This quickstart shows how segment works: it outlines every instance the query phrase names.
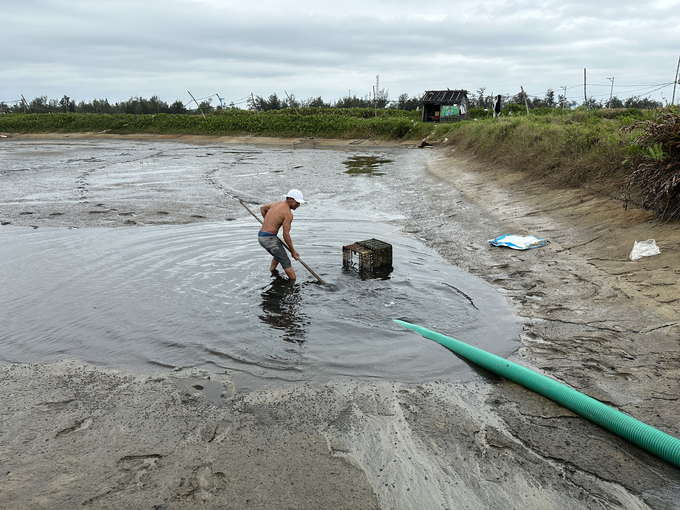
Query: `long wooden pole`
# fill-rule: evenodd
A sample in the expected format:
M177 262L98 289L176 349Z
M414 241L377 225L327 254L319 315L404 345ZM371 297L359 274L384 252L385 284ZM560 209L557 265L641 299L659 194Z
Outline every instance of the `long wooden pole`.
M587 101L586 84L586 68L584 68L584 105L587 105Z
M321 283L322 284L326 284L307 264L300 259L296 259ZM248 210L248 212L260 222L260 224L263 224L262 220L243 202L239 200L242 206ZM292 254L292 251L287 244L283 241L281 241L284 247Z
M196 100L192 94L188 90L189 95L191 96L193 100L196 104L204 119L205 119L205 115L200 107L199 103Z
M680 79L678 79L678 74L680 70L680 57L678 61L678 67L677 65L673 91L672 100L671 104L674 105L676 87L676 85L679 81L680 83Z

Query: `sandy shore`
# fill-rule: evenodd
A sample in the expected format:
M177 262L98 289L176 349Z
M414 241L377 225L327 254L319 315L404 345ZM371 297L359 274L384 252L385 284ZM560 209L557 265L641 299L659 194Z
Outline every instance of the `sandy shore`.
M321 148L364 147L400 147L417 145L420 141L407 141L360 139L336 139L307 137L303 138L288 138L245 135L237 136L213 136L209 137L201 135L170 135L148 134L124 135L112 135L105 132L95 133L43 134L9 134L9 138L31 140L88 140L100 138L106 139L151 140L175 140L198 144L216 143L247 144L262 146Z
M198 372L140 378L65 361L51 364L15 365L0 367L0 508L377 508L560 508L680 509L680 470L561 407L517 385L491 377L475 383L434 382L417 385L347 381L300 385L236 394L229 378ZM465 160L450 146L436 147L428 173L395 185L395 198L401 186L419 191L400 204L403 230L439 252L448 261L490 282L513 304L524 325L521 348L510 359L550 376L680 439L680 257L680 224L659 222L643 211L623 209L621 203L575 190L554 189L503 169ZM551 241L545 248L523 252L490 247L486 241L504 233L533 234ZM662 254L635 261L627 259L634 242L654 237ZM377 142L252 139L248 143L334 146ZM37 220L11 216L12 225Z

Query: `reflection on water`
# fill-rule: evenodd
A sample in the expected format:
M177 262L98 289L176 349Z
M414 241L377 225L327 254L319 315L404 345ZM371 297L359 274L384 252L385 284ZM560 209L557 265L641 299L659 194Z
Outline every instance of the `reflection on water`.
M379 156L369 155L371 156L358 156L351 156L342 163L347 167L346 174L366 174L380 176L385 174L377 171L381 166L392 162L392 160Z
M260 320L265 324L274 329L282 332L282 339L288 342L302 344L305 340L310 320L301 310L303 286L276 274L269 286L261 293L262 301L261 305L263 313L259 315Z

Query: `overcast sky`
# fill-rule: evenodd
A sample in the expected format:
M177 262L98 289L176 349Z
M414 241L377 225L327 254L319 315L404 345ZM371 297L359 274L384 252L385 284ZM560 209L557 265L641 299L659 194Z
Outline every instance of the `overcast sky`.
M581 1L523 0L462 2L454 0L344 0L340 1L204 0L0 0L2 24L0 31L0 101L9 102L43 96L56 100L66 95L77 101L105 98L112 102L156 95L166 102L190 102L189 91L198 99L218 96L242 106L250 93L261 96L293 94L298 99L320 96L331 103L348 94L363 97L371 93L379 75L379 85L394 100L403 92L416 97L426 90L487 88L485 94L517 94L522 86L529 95L543 97L549 87L577 102L583 102L585 67L587 96L606 101L611 91L622 100L635 94L670 103L680 50L680 0L636 1L585 0ZM680 102L680 90L676 90L675 103Z

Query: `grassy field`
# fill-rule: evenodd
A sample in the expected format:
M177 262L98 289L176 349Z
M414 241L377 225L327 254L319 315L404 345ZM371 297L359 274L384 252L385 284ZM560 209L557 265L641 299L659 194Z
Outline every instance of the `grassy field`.
M275 110L257 113L243 110L225 110L210 114L205 117L198 115L174 115L168 114L146 115L119 114L115 115L63 113L57 114L8 114L0 116L0 132L11 133L42 133L105 132L113 134L162 134L233 135L248 134L256 136L299 137L318 137L348 139L369 138L381 140L402 139L423 139L429 132L428 126L418 121L417 112L402 112L391 110L316 108Z
M613 109L577 110L544 108L531 110L529 116L521 108L507 109L497 118L491 118L485 110L471 109L471 121L441 124L422 123L418 111L324 108L291 109L256 112L241 110L223 110L205 116L160 114L155 115L54 113L50 114L0 114L0 133L74 133L79 132L121 134L234 135L248 134L256 136L391 140L440 142L446 139L459 150L469 153L482 160L501 164L513 170L528 172L537 179L549 180L557 186L579 187L621 198L627 177L642 163L648 162L646 145L656 144L650 155L666 162L677 162L677 149L666 143L667 151L661 150L663 140L643 136L667 110L670 117L677 120L679 109L670 107L662 110ZM629 188L627 198L634 203L645 204L645 198ZM680 175L677 179L680 188Z
M439 126L429 139L438 140L447 139L459 149L486 161L501 164L511 169L530 173L534 178L548 180L559 186L580 187L614 196L620 195L620 188L626 176L633 169L624 164L638 134L637 130L625 131L625 127L652 117L652 113L638 110L615 110L565 111L552 109L548 114L533 111L528 115L502 116L496 119L482 118L466 122Z
M575 110L545 109L534 110L528 115L507 115L494 119L484 118L480 120L440 126L430 138L447 139L460 150L473 154L481 160L501 164L509 169L523 171L535 178L550 182L556 186L578 187L623 200L628 204L650 209L661 219L680 219L680 107L668 106L657 110L617 109Z

